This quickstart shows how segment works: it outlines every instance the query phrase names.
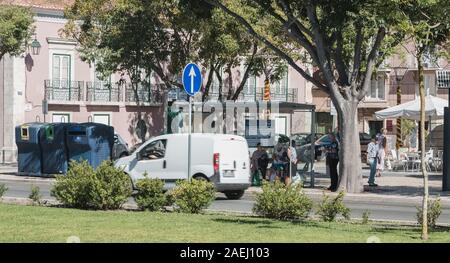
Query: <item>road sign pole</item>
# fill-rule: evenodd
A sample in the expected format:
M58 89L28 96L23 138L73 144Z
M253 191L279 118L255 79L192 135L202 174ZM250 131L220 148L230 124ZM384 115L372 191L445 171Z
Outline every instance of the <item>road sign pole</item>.
M192 179L191 178L191 134L192 126L191 128L192 118L192 96L189 96L189 121L188 130L189 128L188 135L188 180Z
M185 67L183 71L182 78L183 86L185 91L189 97L189 119L188 130L189 128L188 135L188 180L192 179L191 178L191 143L192 121L192 98L200 89L202 82L202 77L200 69L198 66L192 63L188 63Z

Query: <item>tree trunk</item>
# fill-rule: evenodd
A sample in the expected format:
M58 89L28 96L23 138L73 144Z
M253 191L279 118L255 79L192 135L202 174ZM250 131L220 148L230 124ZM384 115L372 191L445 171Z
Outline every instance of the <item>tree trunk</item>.
M233 92L233 84L232 71L231 66L232 65L228 66L228 81L229 79L228 86L228 91L227 100L230 100L232 96Z
M204 92L202 96L202 101L206 101L209 95L210 86L211 86L213 80L214 68L214 64L211 63L210 65L210 69L208 75L208 79L205 87Z
M427 217L428 213L427 208L428 210L428 194L429 196L428 187L428 174L426 169L425 150L425 90L423 78L423 67L421 61L422 54L420 52L417 57L418 65L419 83L420 105L420 135L421 157L421 170L423 177L424 188L422 208L423 212L422 217L422 234L421 236L423 240L428 240L428 222Z
M218 91L218 101L222 102L223 100L222 93L223 85L223 81L222 77L218 68L213 69L215 70L216 75L218 82L219 86Z
M358 193L363 192L361 165L361 155L359 134L358 127L358 101L350 102L346 102L336 105L338 116L339 140L340 144L339 155L339 189L351 193Z

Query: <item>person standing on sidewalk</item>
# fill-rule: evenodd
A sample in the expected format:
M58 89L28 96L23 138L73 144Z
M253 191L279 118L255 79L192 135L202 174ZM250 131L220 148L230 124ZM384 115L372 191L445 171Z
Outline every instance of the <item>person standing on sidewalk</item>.
M391 164L389 158L386 158L386 156L390 151L388 142L387 133L387 129L383 128L382 128L377 136L377 144L380 146L382 144L383 140L386 140L386 144L384 148L384 154L385 152L384 159L384 165L389 169L391 169Z
M327 162L329 166L331 183L330 187L327 189L333 192L337 191L339 178L338 175L337 166L339 162L339 144L337 140L335 135L332 133L330 133L329 136L331 143L324 148L326 148L327 156Z
M291 140L291 145L289 146L287 154L288 154L289 164L289 170L290 174L287 180L286 185L289 185L292 181L292 179L296 176L297 170L297 163L298 159L297 158L297 154L295 146L296 145L295 140Z
M375 175L377 171L377 160L378 148L378 144L376 140L376 136L373 136L371 142L368 144L367 153L368 164L370 165L370 173L368 182L369 186L377 186L375 183Z
M378 145L377 159L377 163L376 167L377 171L376 177L381 177L381 173L384 169L385 163L384 158L385 160L385 152L387 141L386 137L384 137Z
M251 162L252 180L252 184L255 186L259 186L262 178L265 174L265 171L267 167L262 167L261 164L262 164L261 159L268 159L268 156L266 151L262 148L261 143L257 143L257 150L254 151L251 158Z

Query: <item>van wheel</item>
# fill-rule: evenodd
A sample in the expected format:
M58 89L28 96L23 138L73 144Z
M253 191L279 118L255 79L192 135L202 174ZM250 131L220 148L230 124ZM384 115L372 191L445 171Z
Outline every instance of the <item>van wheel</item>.
M192 177L192 178L196 180L209 181L204 175L200 174L197 174Z
M228 191L224 192L225 195L228 199L233 200L237 200L241 199L241 198L244 194L244 190L238 190L236 191Z

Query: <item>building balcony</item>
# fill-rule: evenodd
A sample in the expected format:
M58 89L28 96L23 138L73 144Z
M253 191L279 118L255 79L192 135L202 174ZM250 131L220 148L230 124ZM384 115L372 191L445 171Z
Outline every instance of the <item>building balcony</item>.
M278 89L272 90L271 88L270 96L270 100L272 101L293 102L297 102L297 94L298 90L296 89L282 89L276 90ZM256 94L257 100L262 100L264 96L264 87L259 87Z
M133 88L132 83L128 83L124 86L126 87L125 92L125 103L131 104L154 105L154 104L158 105L163 103L164 99L164 85L160 84L138 84L137 88Z
M72 81L65 79L53 79L49 80L45 80L44 89L45 87L45 98L50 101L73 102L78 102L83 100L83 96L84 82L82 81Z
M120 102L123 100L122 89L121 85L116 84L106 81L97 81L93 82L86 82L86 101L91 102Z
M271 89L270 96L270 101L291 102L297 102L297 89ZM257 87L253 89L245 89L239 94L238 101L260 101L264 99L264 87ZM209 92L209 99L213 100L217 99L219 94L217 90L215 88ZM225 90L223 93L225 97L227 93Z

